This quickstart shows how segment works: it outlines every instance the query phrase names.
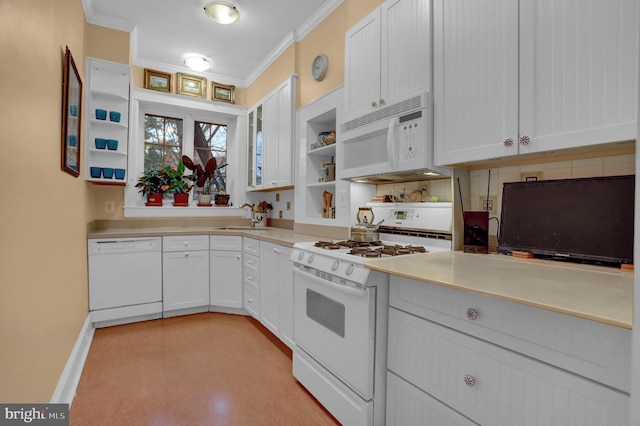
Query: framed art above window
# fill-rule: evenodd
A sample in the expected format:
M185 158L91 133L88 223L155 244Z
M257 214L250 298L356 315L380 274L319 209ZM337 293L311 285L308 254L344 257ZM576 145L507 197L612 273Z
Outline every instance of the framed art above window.
M80 138L82 103L82 82L70 50L66 47L64 60L63 75L62 114L62 137L61 144L62 148L61 159L61 169L75 177L79 177L80 157Z
M170 73L166 73L148 69L144 69L144 88L163 92L172 93L171 83L172 79L172 75Z
M214 100L232 103L235 103L235 86L231 85L224 85L216 82L212 82L212 99Z
M177 93L183 95L195 97L200 98L206 98L207 84L206 78L186 74L182 73L177 73Z

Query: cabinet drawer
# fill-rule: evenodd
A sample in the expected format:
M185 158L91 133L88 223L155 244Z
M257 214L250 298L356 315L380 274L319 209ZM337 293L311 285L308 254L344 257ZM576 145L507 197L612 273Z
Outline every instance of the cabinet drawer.
M255 319L259 320L260 316L260 306L259 293L254 287L245 284L243 287L243 306L245 310L251 314Z
M259 288L260 283L260 279L258 274L255 270L248 268L245 267L243 270L243 280L245 284L253 286L256 290Z
M244 253L244 258L243 262L245 268L251 269L257 275L259 274L260 268L260 258L254 255L246 253Z
M245 253L249 253L255 255L255 256L259 256L259 244L260 244L259 240L253 238L247 237L243 237L243 249Z
M163 237L163 252L189 251L204 250L209 250L209 235L191 235L189 236L167 236Z
M211 250L242 251L242 236L222 235L210 235L210 246Z
M396 375L388 371L387 376L387 397L386 420L387 425L405 426L424 425L451 426L476 426L478 425L462 415Z
M629 424L629 399L628 395L567 372L420 318L392 308L389 313L389 336L388 369L478 423L496 426L565 426L571 424L586 426L619 425Z
M631 338L630 330L489 297L408 279L391 276L390 305L399 309L447 326L584 376L626 392L630 392Z

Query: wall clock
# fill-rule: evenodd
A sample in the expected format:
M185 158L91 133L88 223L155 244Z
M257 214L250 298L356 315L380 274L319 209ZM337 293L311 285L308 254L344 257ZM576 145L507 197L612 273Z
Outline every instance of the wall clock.
M312 74L313 78L317 81L321 81L324 77L327 71L328 67L328 57L324 54L320 54L313 60L312 67Z

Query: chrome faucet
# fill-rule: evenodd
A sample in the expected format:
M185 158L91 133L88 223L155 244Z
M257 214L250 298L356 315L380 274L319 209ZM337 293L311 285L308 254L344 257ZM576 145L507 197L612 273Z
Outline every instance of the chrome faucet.
M261 219L256 219L255 216L253 208L254 206L251 204L246 203L241 206L241 208L248 207L250 207L251 217L250 227L255 227L255 224L260 222Z

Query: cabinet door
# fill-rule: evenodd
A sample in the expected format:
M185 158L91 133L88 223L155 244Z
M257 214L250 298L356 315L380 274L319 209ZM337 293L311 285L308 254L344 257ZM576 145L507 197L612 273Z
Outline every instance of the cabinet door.
M381 59L380 50L380 9L378 8L346 32L345 37L345 122L374 111L379 106L380 96L380 63Z
M288 247L278 246L276 250L279 250L278 256L279 260L279 278L278 280L280 289L279 293L280 317L280 338L288 347L293 348L293 264L289 259L292 250Z
M295 79L292 78L287 80L276 89L277 107L277 119L276 126L278 151L277 149L277 161L271 161L270 166L275 164L274 177L271 183L271 187L280 187L292 185L293 181L293 150L294 102L293 95L294 91Z
M267 188L272 187L277 175L278 155L278 126L277 122L278 118L278 107L276 93L274 90L263 99L263 145L262 166L263 187Z
M520 0L520 133L529 136L530 142L519 147L521 153L543 151L635 139L637 129L638 23L639 2L626 0L587 0L575 2L568 0Z
M431 4L430 0L397 0L390 2L385 2L381 7L381 81L380 106L392 105L404 100L422 91L429 91L431 80Z
M444 165L516 154L518 141L518 0L434 0L434 156L436 164ZM506 138L511 138L514 144L506 147L503 143Z
M263 163L264 133L263 125L264 111L264 105L260 103L249 110L248 119L248 137L247 168L248 172L247 181L247 190L255 190L262 188L263 178Z
M387 395L386 424L398 426L430 425L445 426L474 426L478 425L429 395L389 371L387 374Z
M215 250L210 252L210 305L215 306L237 308L242 308L242 253L238 251L219 251Z
M168 311L209 305L209 251L173 252L163 253L163 310Z
M279 270L279 261L277 245L263 241L260 244L260 270L261 274L260 279L260 319L261 323L277 336L279 335L280 319L280 293Z

